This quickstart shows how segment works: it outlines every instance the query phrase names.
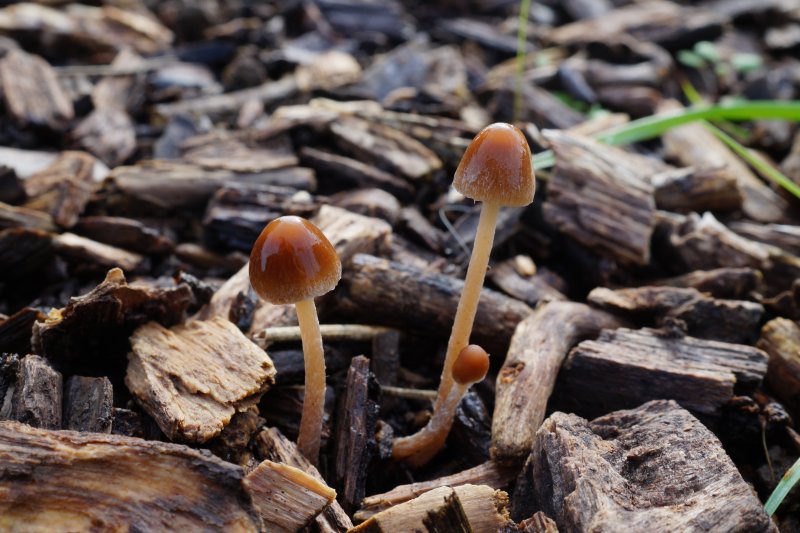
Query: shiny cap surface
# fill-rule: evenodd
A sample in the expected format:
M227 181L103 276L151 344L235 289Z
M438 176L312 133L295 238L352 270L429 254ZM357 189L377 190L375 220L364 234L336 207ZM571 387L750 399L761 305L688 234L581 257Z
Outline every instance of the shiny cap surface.
M535 180L532 165L530 149L523 133L513 125L505 123L494 123L481 130L476 136L466 150L456 171L453 185L455 189L465 196L474 200L499 204L505 206L525 206L532 202L535 191Z
M332 290L341 278L341 262L334 248L322 232L312 223L300 217L294 216L284 216L274 220L266 226L254 244L250 257L249 271L251 284L260 297L269 302L276 304L288 304L319 296Z
M463 385L475 383L484 379L489 368L489 356L485 350L479 346L473 344L467 346L460 351L453 365L452 370L453 379L458 383Z

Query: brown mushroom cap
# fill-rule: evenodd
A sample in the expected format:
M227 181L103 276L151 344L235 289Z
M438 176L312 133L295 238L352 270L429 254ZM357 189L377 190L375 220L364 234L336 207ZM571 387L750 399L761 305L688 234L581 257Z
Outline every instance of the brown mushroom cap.
M505 123L496 123L488 126L478 133L466 150L456 171L453 185L456 190L465 196L477 201L496 203L505 206L525 206L532 202L535 190L535 181L532 166L530 149L523 133L513 125Z
M266 226L256 241L251 252L249 270L251 284L260 297L269 302L276 304L294 303L324 294L332 290L341 278L341 262L334 248L322 232L310 222L298 216L284 216L274 220Z
M464 385L479 382L485 377L489 367L489 356L485 350L479 346L474 344L467 346L461 350L453 365L452 370L453 379L458 383Z

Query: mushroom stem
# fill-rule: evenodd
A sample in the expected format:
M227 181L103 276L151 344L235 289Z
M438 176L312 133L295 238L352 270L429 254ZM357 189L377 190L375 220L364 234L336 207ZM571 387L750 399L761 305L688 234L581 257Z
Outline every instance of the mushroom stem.
M497 219L500 207L498 203L483 202L479 222L463 289L456 312L443 368L436 402L434 406L434 413L447 398L454 383L452 372L453 365L461 350L468 345L492 248Z
M455 383L455 387L451 387L450 391L443 402L434 411L431 418L423 429L410 436L396 439L393 443L392 453L395 458L404 458L414 466L420 466L426 463L443 447L453 423L456 410L462 398L472 384L461 384Z
M324 412L325 390L325 364L322 340L317 312L313 298L309 298L295 303L304 355L305 369L305 384L303 406L298 439L298 447L305 457L313 464L317 464L320 446L320 436Z

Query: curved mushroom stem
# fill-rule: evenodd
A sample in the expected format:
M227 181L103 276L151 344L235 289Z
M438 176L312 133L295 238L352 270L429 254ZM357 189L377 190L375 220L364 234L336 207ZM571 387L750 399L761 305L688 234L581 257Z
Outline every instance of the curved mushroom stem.
M453 423L456 410L461 400L471 385L467 384L462 385L456 383L440 406L435 409L431 418L425 427L413 435L394 440L392 450L393 456L397 459L401 458L405 459L414 466L421 466L428 462L443 447Z
M393 455L395 459L405 459L415 452L419 444L414 445L414 439L423 439L422 434L427 432L437 418L438 413L444 410L446 404L451 398L451 391L455 383L452 373L452 367L458 355L468 344L474 321L493 243L496 223L500 205L496 203L483 203L476 235L463 289L455 316L442 373L433 415L427 426L415 434L396 441L393 447ZM434 452L441 448L452 423L452 414L440 445ZM424 464L414 459L415 464Z
M305 366L305 382L303 406L298 439L298 447L305 457L313 464L317 464L320 446L320 437L324 412L325 390L325 364L323 346L315 304L313 299L306 299L295 304L303 347Z

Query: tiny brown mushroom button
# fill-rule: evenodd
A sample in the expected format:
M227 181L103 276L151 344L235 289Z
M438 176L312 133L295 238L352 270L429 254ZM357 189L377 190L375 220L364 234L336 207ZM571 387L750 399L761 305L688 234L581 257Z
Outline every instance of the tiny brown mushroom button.
M305 366L305 388L302 414L298 439L298 447L311 462L316 464L319 455L321 427L324 414L325 382L325 365L323 348L314 298L333 290L341 277L341 262L334 248L322 232L309 221L295 216L285 216L274 220L266 226L256 241L251 252L249 270L251 283L258 295L273 304L295 304L303 347Z

